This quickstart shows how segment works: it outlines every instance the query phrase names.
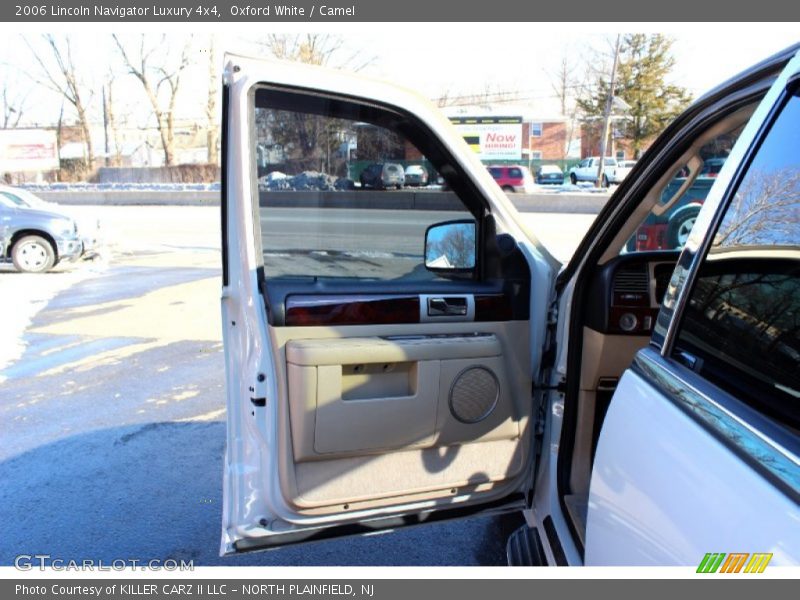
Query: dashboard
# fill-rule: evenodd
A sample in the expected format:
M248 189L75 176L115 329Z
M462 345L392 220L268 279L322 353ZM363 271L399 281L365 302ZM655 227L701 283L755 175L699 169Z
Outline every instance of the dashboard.
M593 330L607 334L643 336L650 336L662 301L679 255L679 251L655 251L624 254L599 267L593 276L590 286L590 304L587 308L586 325Z

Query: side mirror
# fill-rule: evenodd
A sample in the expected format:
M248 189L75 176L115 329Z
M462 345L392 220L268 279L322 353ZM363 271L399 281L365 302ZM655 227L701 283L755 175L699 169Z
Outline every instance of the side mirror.
M476 263L476 223L472 220L460 220L439 223L429 226L425 235L425 268L434 272L451 273L468 272L474 270Z

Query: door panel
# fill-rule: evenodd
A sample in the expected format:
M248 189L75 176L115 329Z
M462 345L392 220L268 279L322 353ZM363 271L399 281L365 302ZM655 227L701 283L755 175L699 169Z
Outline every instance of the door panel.
M545 332L546 310L557 266L526 237L510 204L458 134L433 107L412 94L347 75L311 68L232 58L226 76L231 101L223 131L231 130L225 170L226 284L223 294L228 392L228 425L222 553L271 547L294 541L477 512L478 507L520 509L532 482L532 382ZM406 163L426 167L433 185L403 189L399 174ZM429 228L439 224L435 246L425 246ZM444 222L474 223L474 227L446 229Z
M531 408L529 399L530 377L526 369L531 356L524 322L506 322L326 327L272 327L273 336L286 362L286 409L283 415L291 440L280 466L285 496L300 514L333 513L348 503L348 511L425 500L449 503L453 497L467 493L496 497L516 488L527 451ZM460 389L453 386L476 371L483 375ZM454 389L457 406L451 406ZM479 388L489 382L489 391Z

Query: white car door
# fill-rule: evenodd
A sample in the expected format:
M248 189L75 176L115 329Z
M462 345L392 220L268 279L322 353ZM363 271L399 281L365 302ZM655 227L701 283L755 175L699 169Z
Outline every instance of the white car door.
M798 564L800 557L800 260L800 103L797 84L800 62L796 57L785 69L744 129L706 200L671 279L650 346L641 351L620 380L603 423L593 467L589 497L584 562L588 565L694 565L701 572L756 572L771 564Z
M533 468L533 428L532 375L538 371L556 263L530 240L510 203L447 120L423 98L391 86L320 68L228 56L223 94L223 277L222 308L226 363L228 424L221 553L233 553L492 510L514 510L526 506ZM369 165L389 159L394 163L423 165L447 183L406 192L360 189L358 174Z

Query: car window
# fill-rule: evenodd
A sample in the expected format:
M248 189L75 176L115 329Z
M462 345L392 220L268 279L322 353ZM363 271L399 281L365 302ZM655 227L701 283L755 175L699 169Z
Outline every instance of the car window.
M698 153L703 162L698 174L692 182L693 175L689 165L683 165L677 168L673 176L661 193L659 202L641 224L626 246L626 252L680 249L684 246L698 214L712 186L716 180L716 176L745 126L741 125L730 131L718 136L703 146ZM716 172L712 177L706 169L708 164L717 164ZM688 180L691 184L681 192Z
M488 169L491 175L494 179L498 179L502 177L502 169L493 167Z
M784 108L767 135L728 206L697 275L675 343L675 356L691 364L700 375L781 423L800 430L800 99L793 97Z
M16 195L5 191L1 191L0 195L7 200L7 204L10 206L23 207L28 207L28 204Z
M520 168L510 168L509 171L509 177L511 178L518 179L523 177L523 174Z
M612 167L617 165L616 159L612 158L606 158L604 162L605 164L605 166L610 166Z
M367 105L263 89L256 92L255 113L255 148L262 250L265 278L342 278L375 280L436 279L437 275L424 267L424 249L426 230L432 224L473 217L450 186L437 184L405 189L405 166L409 163L434 166L405 132L410 127L399 115Z

